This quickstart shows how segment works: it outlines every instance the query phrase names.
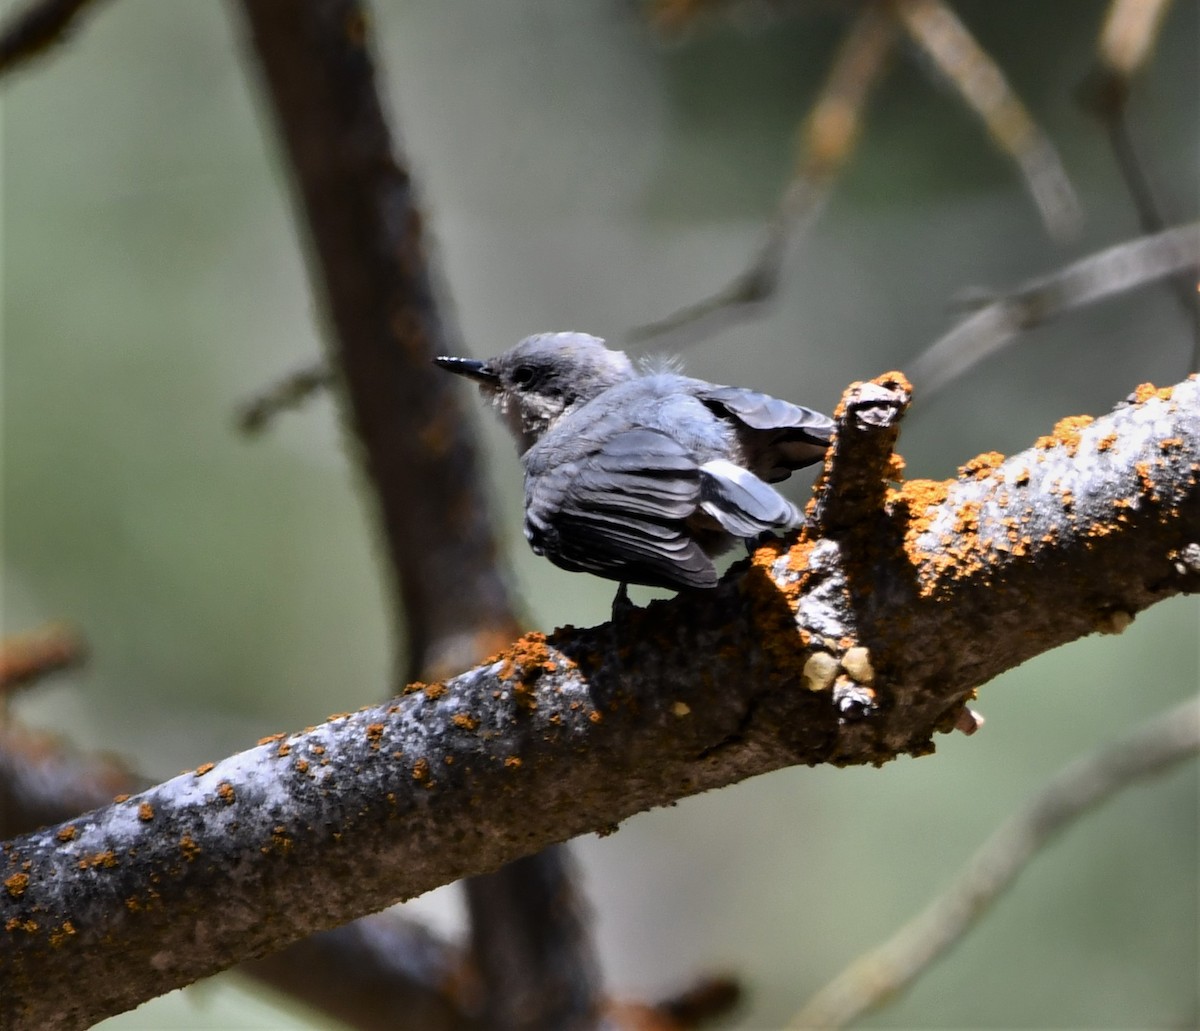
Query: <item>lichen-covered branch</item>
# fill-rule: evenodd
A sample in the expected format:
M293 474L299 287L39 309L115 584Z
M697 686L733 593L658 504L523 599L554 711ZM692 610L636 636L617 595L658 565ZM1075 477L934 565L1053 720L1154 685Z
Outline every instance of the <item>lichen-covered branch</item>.
M818 522L798 539L762 547L716 587L626 614L619 625L528 635L483 665L440 683L411 685L399 698L260 745L72 821L7 843L0 858L0 1023L15 1029L81 1027L173 987L466 875L481 873L572 835L611 828L633 813L794 763L881 763L900 753L926 753L980 684L1033 655L1096 630L1115 631L1156 600L1200 588L1200 384L1193 378L1170 389L1140 388L1127 404L1099 420L1069 419L1022 454L980 456L948 482L916 481L862 492L858 520L846 505L826 536ZM856 433L892 435L904 401L875 397L879 418L860 422ZM861 442L854 450L883 477L898 475L894 457ZM819 490L843 481L834 447ZM848 436L860 405L847 403L840 410L838 432ZM873 391L905 393L895 375L876 380Z

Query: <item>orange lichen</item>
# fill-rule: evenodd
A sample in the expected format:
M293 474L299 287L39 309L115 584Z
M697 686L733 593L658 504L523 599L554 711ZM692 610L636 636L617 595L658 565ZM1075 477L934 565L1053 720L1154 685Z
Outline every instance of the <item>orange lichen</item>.
M291 748L291 744L285 741L281 741L278 746L276 753L277 757L285 757L290 754Z
M929 513L946 499L951 481L937 481L925 479L913 479L906 482L897 489L889 490L887 499L890 506L904 505L910 513Z
M601 722L603 718L602 713L598 710L593 710L589 712L588 717L589 721L593 724L597 724Z
M313 744L310 749L313 755L322 756L325 752L325 747L319 744Z
M365 732L371 751L378 751L380 747L385 728L384 723L373 723L368 725Z
M445 683L438 682L423 685L422 690L426 697L431 700L436 700L446 693L447 689Z
M139 912L142 908L142 902L135 896L129 896L124 901L125 906L129 912Z
M277 825L272 828L270 843L260 847L260 852L264 854L274 853L289 853L293 847L293 842L284 825Z
M225 804L230 805L235 801L235 791L232 785L227 781L221 781L218 785L216 790L217 794Z
M257 745L261 746L280 741L287 736L285 732L281 732L263 737L257 741Z
M1100 438L1096 443L1096 448L1098 452L1105 452L1111 449L1119 438L1117 432L1113 431Z
M56 831L56 839L60 842L68 842L74 839L77 835L77 828L73 825L67 825Z
M138 812L138 819L143 822L149 822L153 820L155 815L154 810L151 804L147 802L143 802L139 805Z
M455 726L468 731L473 731L479 726L479 720L466 713L460 713L455 714L452 718L452 722Z
M186 859L189 863L195 860L201 854L201 848L189 834L185 833L180 838L178 847Z
M5 926L6 931L11 932L19 929L27 933L32 934L38 930L40 925L34 919L27 919L23 920L16 917L12 917L7 920Z
M957 510L954 528L954 532L958 534L974 534L978 532L979 526L979 517L982 505L980 501L964 501Z
M96 867L111 868L116 866L118 862L116 855L111 849L86 855L79 859L77 865L80 870L88 870Z
M911 395L913 391L912 385L903 372L894 369L872 379L873 383L886 389Z
M1151 467L1149 461L1141 461L1135 464L1135 471L1137 472L1143 491L1153 496L1154 490L1154 482L1151 473Z
M982 502L974 500L963 502L956 511L953 532L944 533L934 549L922 547L920 541L928 531L947 498L952 481L913 480L888 494L889 507L895 511L909 514L904 537L904 548L913 565L929 571L922 579L921 595L930 597L940 579L951 575L956 578L978 572L983 566L982 556L991 546L984 547L978 535ZM985 455L964 466L964 475L975 475L977 471L993 467L991 457Z
M49 942L52 947L57 947L61 945L72 936L76 934L76 930L70 920L65 920L59 928L52 929L49 934Z
M6 890L10 897L17 898L24 894L29 882L29 876L24 873L14 873L4 880L4 885Z
M508 757L504 760L504 764L507 768L516 769L522 765L521 757L513 755Z
M326 722L334 722L339 720L348 719L352 714L348 712L340 712L331 714L326 717ZM266 740L273 740L286 735L281 734Z
M1081 438L1081 431L1093 423L1094 417L1087 415L1068 416L1058 421L1049 435L1039 437L1034 446L1041 450L1048 450L1057 446L1063 446L1069 456L1075 457Z
M197 777L206 775L209 772L215 767L215 764L210 762L206 762L197 767L194 772ZM126 800L129 796L125 796Z
M309 766L308 762L303 758L296 760L295 767L298 773L303 774L307 773Z
M1155 398L1168 402L1173 396L1173 387L1156 388L1152 383L1143 383L1136 388L1131 397L1134 403L1139 404Z
M430 775L430 768L428 760L423 757L417 759L414 763L412 771L412 779L420 783L428 782Z
M515 642L510 649L499 657L502 665L499 674L500 680L507 681L518 678L527 683L534 681L544 672L556 672L557 666L550 657L546 634L539 632L532 632L525 635Z
M901 482L906 468L906 463L904 458L900 454L893 452L890 456L884 474L884 478L893 482Z
M120 793L114 796L113 801L114 803L119 804L129 800L132 796L128 793ZM201 775L201 770L196 770L197 775ZM209 764L210 768L212 764Z
M1184 445L1183 439L1179 437L1163 438L1158 443L1159 449L1164 453L1168 453L1175 449L1181 449Z
M960 467L958 471L961 478L983 479L1005 461L1005 455L995 451L991 451L979 454Z

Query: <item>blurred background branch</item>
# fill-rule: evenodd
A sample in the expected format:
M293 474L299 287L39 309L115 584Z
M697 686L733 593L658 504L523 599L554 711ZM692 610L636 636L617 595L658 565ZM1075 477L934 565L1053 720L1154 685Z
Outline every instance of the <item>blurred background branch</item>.
M5 75L22 64L43 55L53 47L63 44L77 28L77 20L88 8L99 6L102 0L28 0L0 26L0 75Z
M1008 83L1001 69L944 0L866 0L843 36L828 75L799 132L801 152L792 178L768 227L765 241L753 263L723 290L629 333L630 339L641 340L687 329L692 341L716 315L728 320L754 314L754 307L777 293L789 242L815 219L858 143L870 91L884 75L899 29L905 32L918 54L926 59L979 118L995 145L1016 164L1051 236L1067 240L1078 234L1082 216L1078 198L1056 149ZM713 8L739 6L739 0L691 3L667 0L652 6L652 17L665 32L676 31Z
M1051 840L1108 798L1144 778L1159 774L1200 754L1200 700L1192 699L1158 715L1133 733L1074 762L1052 778L1028 805L998 828L970 860L958 878L888 940L861 956L807 1002L790 1023L794 1029L843 1028L896 998L937 959L966 935Z
M981 307L933 343L910 364L912 378L925 397L941 390L967 371L1032 328L1072 310L1185 272L1194 279L1200 271L1200 221L1124 243L1083 259L1045 277L1038 278Z

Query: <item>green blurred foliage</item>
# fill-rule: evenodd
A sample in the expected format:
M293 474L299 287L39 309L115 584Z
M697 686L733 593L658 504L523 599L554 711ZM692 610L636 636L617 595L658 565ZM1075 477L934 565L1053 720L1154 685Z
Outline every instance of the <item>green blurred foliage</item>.
M234 4L112 0L59 52L3 84L3 621L7 633L53 618L74 621L92 642L92 662L19 703L20 718L61 729L84 747L118 750L162 776L383 695L392 659L373 513L333 400L324 397L250 442L232 428L238 404L320 353L321 333L278 151ZM794 20L720 23L677 43L657 41L623 0L375 2L378 54L391 111L438 232L446 300L472 353L493 353L533 330L574 327L615 338L726 283L752 253L791 164L794 133L846 23L833 4ZM981 691L985 730L942 740L937 757L871 770L791 770L630 820L618 836L579 844L613 989L652 997L715 965L743 972L752 994L739 1026L776 1028L822 981L916 910L1007 814L1066 762L1198 688L1197 601L1177 600L1145 613L1122 637L1089 639L1029 663ZM904 365L949 324L953 299L969 286L1006 287L1138 231L1102 132L1076 104L1104 4L956 4L1060 148L1086 207L1085 232L1068 246L1049 242L1014 173L955 97L906 56L879 90L860 149L817 227L795 247L777 299L766 313L689 347L689 369L830 409L846 382ZM1183 1027L1197 1015L1197 787L1194 767L1137 788L1086 820L1043 855L980 930L872 1027ZM1141 381L1173 382L1184 373L1190 345L1178 305L1162 288L1112 300L1035 331L926 404L919 396L900 442L912 475L946 476L978 451L1021 449L1065 414L1105 411ZM1170 220L1196 218L1198 4L1175 4L1154 60L1134 92L1130 117ZM528 555L520 538L518 468L508 440L481 415L503 536L538 625L605 619L611 585L566 574ZM309 1026L306 1016L248 995L227 977L113 1020L114 1027ZM456 904L445 890L421 905L438 921Z

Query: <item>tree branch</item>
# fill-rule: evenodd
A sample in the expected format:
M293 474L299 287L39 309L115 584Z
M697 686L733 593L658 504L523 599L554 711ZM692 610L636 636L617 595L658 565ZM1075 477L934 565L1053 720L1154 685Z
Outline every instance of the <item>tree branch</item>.
M470 1015L479 1005L465 1006L450 993L468 962L463 954L412 921L389 912L371 916L302 940L242 967L238 970L326 1012L360 1031L396 1031L408 1027L425 1031L471 1031L480 1025ZM91 809L109 804L117 794L125 797L149 787L151 782L109 756L78 753L60 738L16 725L0 726L0 839L16 836L37 827L69 821Z
M858 520L844 504L837 525L764 546L713 589L650 605L612 626L527 635L491 661L443 683L411 686L402 697L264 744L62 825L5 844L0 909L0 1022L15 1029L81 1027L177 985L466 875L482 873L572 835L610 828L636 812L791 764L872 763L933 750L933 733L953 727L963 704L980 684L1034 655L1094 631L1120 631L1138 611L1173 594L1200 589L1200 383L1194 378L1162 391L1146 386L1107 417L1066 419L1025 453L979 456L948 482L918 481L863 492ZM841 405L837 432L886 477L897 475L890 455L864 446L873 434L892 435L904 402L904 386L894 375L874 382L873 419L862 420L857 402ZM834 448L818 491L817 511L829 510L840 448Z
M507 585L498 569L470 422L453 378L435 375L433 356L456 351L448 342L450 331L437 306L428 253L431 246L410 175L392 139L376 88L368 14L357 0L241 0L255 55L287 151L301 209L300 220L310 234L314 287L332 323L331 341L367 474L375 487L396 600L396 640L408 642L407 678L446 675L511 639L515 631Z
M36 631L6 637L0 643L0 717L2 717L7 698L21 688L38 681L47 675L77 666L85 660L87 648L84 641L73 629L62 624L52 623L41 627Z
M1200 268L1200 222L1192 222L1152 235L1140 237L1087 256L1048 275L1026 283L968 316L923 351L912 364L912 378L926 396L940 390L1020 333L1067 312L1121 292L1155 282L1185 270L1194 275Z
M67 39L84 9L94 4L97 0L37 0L0 29L0 75L6 74L27 61L44 53Z
M435 355L456 352L437 304L423 218L400 151L393 143L376 90L366 9L355 0L242 0L265 83L288 150L318 265L314 270L333 320L337 368L341 369L368 476L377 495L391 562L396 611L403 614L409 678L437 678L476 662L519 632L494 538L471 420L463 415L458 387L431 364ZM578 906L567 915L561 902L574 896L565 849L554 849L468 887L476 961L482 974L490 1026L535 1029L589 1026L602 1001L599 968ZM295 397L323 378L318 367L281 395Z
M470 877L464 883L471 925L472 951L486 992L488 1025L493 1031L579 1031L593 1025L603 999L599 962L590 943L588 912L567 847L553 844L534 855L522 857L493 872Z
M422 1031L485 1031L485 1024L471 1016L479 1007L468 991L471 980L466 976L467 957L412 920L403 919L391 911L364 917L343 926L309 936L280 951L242 965L239 970L361 1031L393 1031L410 1028Z

